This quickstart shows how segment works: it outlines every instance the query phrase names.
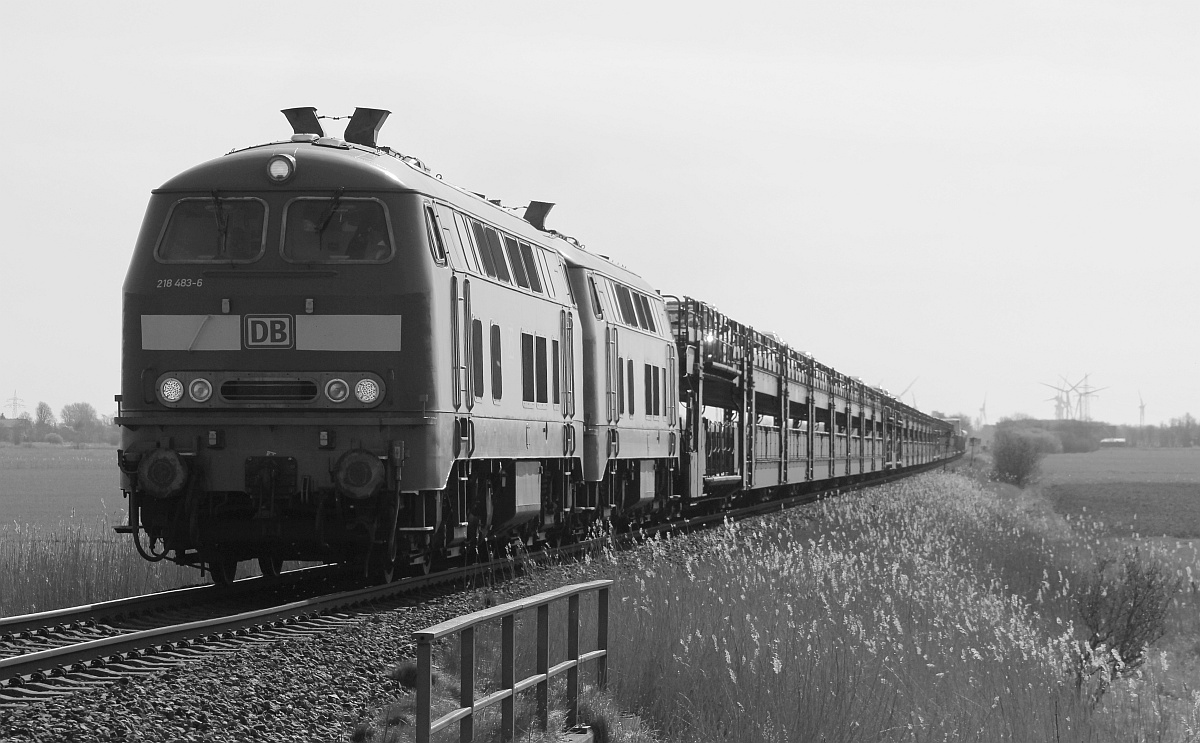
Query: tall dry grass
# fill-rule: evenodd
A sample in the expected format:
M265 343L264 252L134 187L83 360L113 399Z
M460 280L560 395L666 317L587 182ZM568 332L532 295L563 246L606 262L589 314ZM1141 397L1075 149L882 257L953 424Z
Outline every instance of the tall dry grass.
M199 574L193 569L187 569L165 563L148 563L137 554L129 536L115 534L106 519L97 518L63 521L53 528L16 523L0 526L0 616L10 616L120 598L149 592L169 589L198 582Z
M1081 675L1080 630L1075 621L1078 589L1096 554L1107 548L1101 524L1063 519L1042 505L1002 499L965 477L933 474L824 502L813 510L738 523L701 537L654 540L635 553L606 555L571 578L617 578L613 607L612 694L621 707L640 714L667 739L695 741L983 741L1200 740L1200 696L1186 687L1166 688L1167 656L1156 650L1144 669L1112 685L1098 706L1093 706L1095 677Z

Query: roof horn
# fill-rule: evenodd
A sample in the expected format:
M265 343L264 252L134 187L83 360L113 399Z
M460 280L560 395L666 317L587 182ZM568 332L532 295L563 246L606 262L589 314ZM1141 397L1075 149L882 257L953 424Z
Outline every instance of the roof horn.
M524 214L524 219L538 230L546 232L545 221L546 217L555 204L550 202L531 201L527 207Z
M323 130L318 120L315 107L298 107L281 110L293 128L295 134L311 134L321 137L325 136Z
M386 110L357 107L344 133L344 139L349 142L374 148L378 147L376 138L381 127L391 112Z

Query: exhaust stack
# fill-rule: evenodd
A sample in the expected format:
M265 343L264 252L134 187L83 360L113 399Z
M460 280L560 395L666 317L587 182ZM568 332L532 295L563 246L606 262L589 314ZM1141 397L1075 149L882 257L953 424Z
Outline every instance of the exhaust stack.
M315 107L298 107L286 109L281 111L287 118L292 127L295 134L311 134L324 138L324 132L318 120Z
M344 133L344 139L349 142L366 146L377 149L377 134L391 112L387 110L365 108L357 107Z
M545 225L545 219L555 204L550 202L531 201L527 207L524 214L524 219L534 227L543 232L547 231Z

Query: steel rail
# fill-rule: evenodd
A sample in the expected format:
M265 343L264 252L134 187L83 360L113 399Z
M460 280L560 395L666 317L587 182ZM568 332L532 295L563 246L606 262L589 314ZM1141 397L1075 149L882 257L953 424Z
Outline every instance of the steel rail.
M58 626L77 626L87 622L94 622L113 617L128 617L133 614L204 603L214 599L239 598L260 593L267 582L273 587L290 585L314 578L326 571L333 573L332 566L314 566L284 572L277 579L266 582L261 577L243 578L226 587L211 585L192 586L95 603L0 618L0 638Z

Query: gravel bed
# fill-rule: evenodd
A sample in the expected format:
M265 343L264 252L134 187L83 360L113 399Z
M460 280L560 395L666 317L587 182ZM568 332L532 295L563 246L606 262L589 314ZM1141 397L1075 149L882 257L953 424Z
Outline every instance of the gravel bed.
M400 684L386 675L399 661L416 657L412 632L480 608L478 593L469 591L422 604L365 614L360 621L320 635L257 644L180 665L164 672L130 678L21 708L0 709L0 741L349 741L357 724L368 721L379 709L403 695ZM518 584L504 587L505 597L523 595Z

